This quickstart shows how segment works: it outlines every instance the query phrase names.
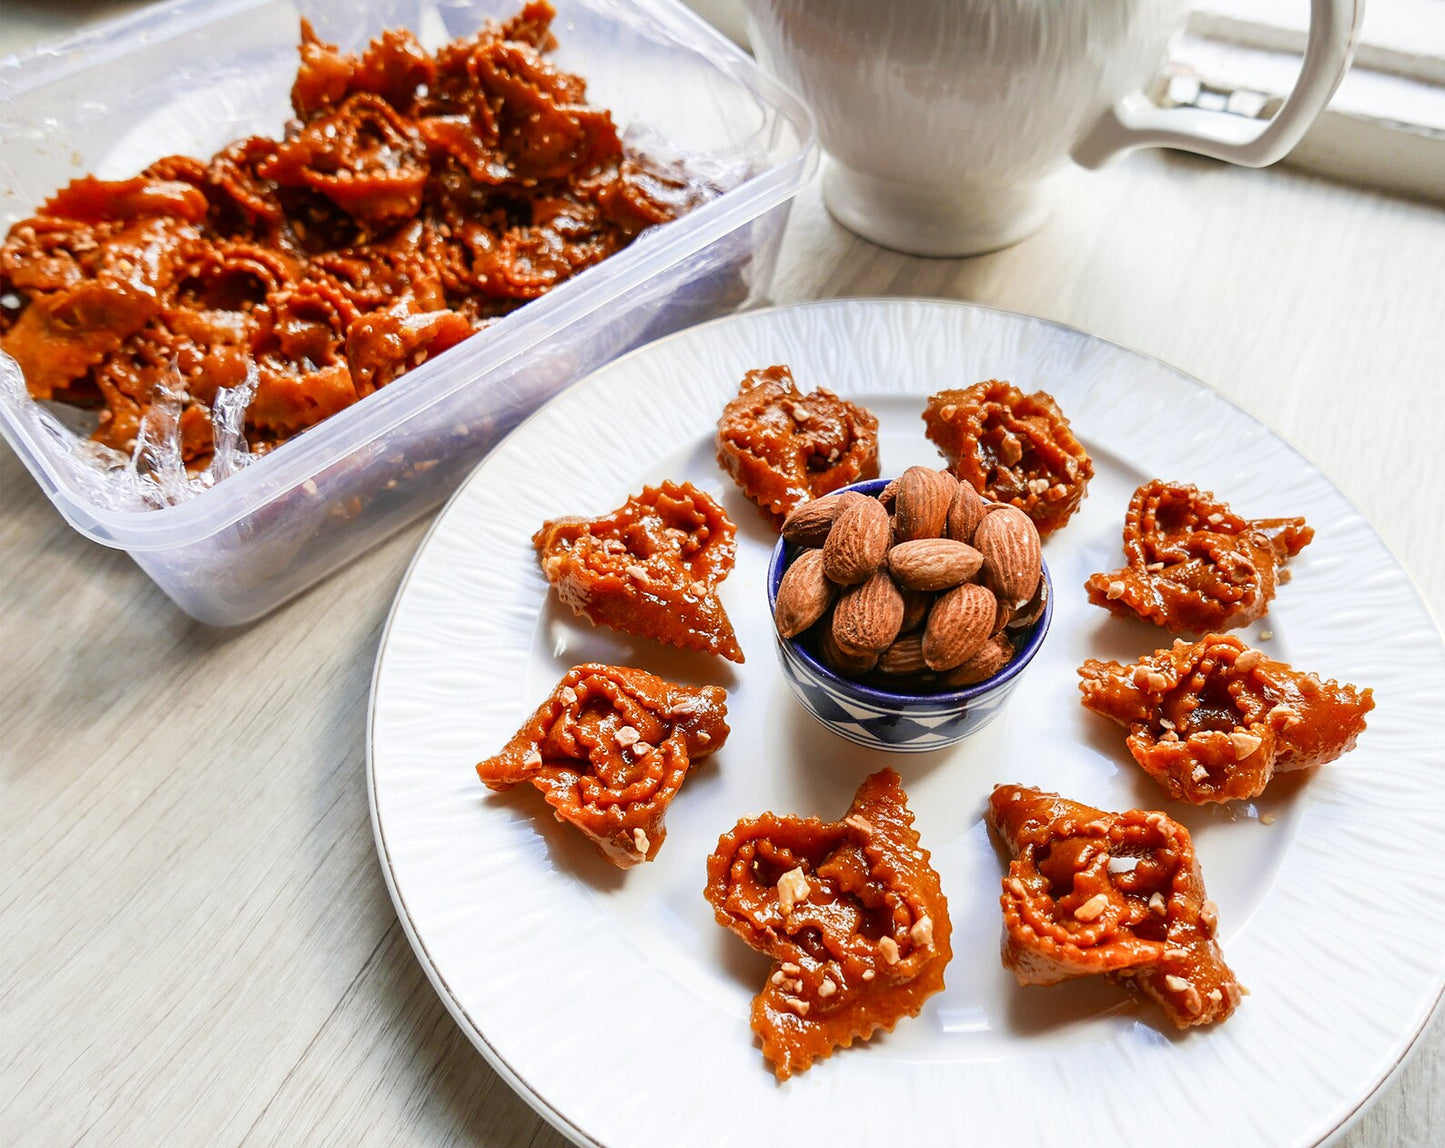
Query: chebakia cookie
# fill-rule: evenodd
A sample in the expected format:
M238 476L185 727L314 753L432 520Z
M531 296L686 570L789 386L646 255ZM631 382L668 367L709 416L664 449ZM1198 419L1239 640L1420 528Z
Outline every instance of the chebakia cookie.
M1311 541L1314 533L1302 517L1246 520L1212 494L1190 486L1156 479L1137 488L1128 509L1123 532L1124 568L1092 575L1085 584L1090 601L1121 616L1141 618L1175 632L1201 633L1245 626L1266 614L1285 563Z
M927 850L922 848L898 775L888 768L865 779L844 816L838 822L768 813L743 820L722 837L708 862L706 894L718 922L775 962L752 1007L752 1025L779 1080L806 1070L816 1061L918 1013L927 999L944 988L943 973L952 955L949 910Z
M718 422L716 441L718 461L777 527L796 506L852 483L879 476L877 420L869 411L821 387L806 395L798 388L787 365L748 371L735 398L729 402Z
M1181 640L1130 665L1091 659L1079 669L1084 706L1128 729L1126 744L1135 761L1175 800L1204 804L1259 796L1276 772L1303 769L1331 761L1353 748L1374 705L1372 691L1298 671L1229 635L1210 635L1192 645Z
M1113 814L1034 788L1006 784L996 788L987 806L986 819L1013 857L1002 883L1002 961L1022 986L1048 985L1083 976L1104 975L1156 1002L1176 1026L1184 1028L1224 1021L1238 1005L1244 992L1224 959L1217 941L1217 907L1208 899L1189 831L1161 812L1134 810Z
M546 521L533 538L543 573L565 605L590 622L672 645L717 654L738 663L745 661L732 625L718 595L718 587L734 566L736 529L720 505L706 493L687 483L666 482L628 498L622 507L598 518L568 517Z
M923 415L927 435L947 459L953 475L988 499L1017 507L1031 518L1043 538L1060 529L1079 508L1093 473L1093 463L1054 398L1043 390L1027 395L1008 382L990 379L965 389L949 389L931 395Z
M579 829L611 863L623 868L655 858L665 838L664 816L695 762L719 750L728 738L725 691L718 687L694 688L676 684L635 668L586 663L571 669L500 752L476 765L479 777L491 789L504 791L519 783L532 784L553 808L556 818Z

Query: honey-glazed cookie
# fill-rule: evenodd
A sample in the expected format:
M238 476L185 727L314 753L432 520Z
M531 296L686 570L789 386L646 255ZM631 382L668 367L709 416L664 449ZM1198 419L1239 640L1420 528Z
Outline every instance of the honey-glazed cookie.
M561 601L594 623L685 648L707 651L739 663L745 660L716 589L734 566L736 529L721 507L707 494L688 483L664 482L659 487L647 487L612 513L596 518L569 517L546 521L533 538L544 575L555 587Z
M808 395L798 390L788 367L782 365L750 371L719 420L716 441L719 462L779 529L794 507L847 485L879 476L877 420L869 411L820 387Z
M752 1027L761 1039L763 1053L781 1081L880 1029L891 1030L900 1018L917 1015L928 997L944 989L943 973L952 955L949 909L927 851L921 847L898 775L887 768L865 779L841 821L767 814L743 820L721 838L709 861L706 894L718 922L775 962L752 1007Z
M965 389L947 389L931 396L923 415L927 436L945 456L955 477L989 499L1014 506L1032 518L1042 538L1063 527L1080 506L1093 472L1092 461L1052 396L1041 390L1028 396L1007 381L987 380Z
M1124 617L1136 616L1172 631L1200 633L1246 626L1265 614L1276 590L1280 567L1312 540L1314 532L1301 517L1251 520L1240 517L1225 503L1193 486L1155 480L1138 487L1131 501L1122 534L1126 566L1114 572L1093 574L1085 584L1090 601Z
M1084 706L1130 730L1126 742L1132 756L1172 799L1201 804L1251 798L1262 793L1276 772L1307 768L1331 761L1353 748L1374 703L1372 692L1297 671L1228 635L1210 635L1192 645L1181 640L1130 665L1090 659L1079 669Z
M1182 1028L1219 1022L1231 1015L1244 994L1216 942L1217 907L1208 899L1189 831L1162 813L1137 810L1111 814L1028 786L1004 785L994 789L985 817L1012 855L1000 900L1003 912L1002 962L1022 985L1047 985L1082 976L1103 974L1157 1002L1175 1025Z
M727 739L725 692L719 687L692 688L673 683L639 669L592 663L574 667L500 752L476 765L479 777L490 789L504 791L521 782L535 786L553 808L555 817L578 828L613 865L623 868L654 859L666 836L664 817L693 763L717 751Z

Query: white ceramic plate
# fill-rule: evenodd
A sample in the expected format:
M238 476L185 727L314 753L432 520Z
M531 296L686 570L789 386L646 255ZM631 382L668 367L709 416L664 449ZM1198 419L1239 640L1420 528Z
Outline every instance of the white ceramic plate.
M1222 396L1156 360L1045 321L958 304L900 300L833 302L744 314L685 331L618 360L554 400L486 458L439 518L402 585L379 655L372 696L369 777L377 846L401 921L442 999L474 1044L545 1117L579 1143L620 1148L909 1144L1316 1144L1347 1124L1404 1054L1441 994L1445 943L1441 711L1445 711L1445 648L1408 578L1368 524L1313 465ZM868 405L880 418L883 474L939 459L918 417L930 392L995 376L1054 393L1098 465L1083 511L1045 549L1058 591L1054 629L1003 718L962 746L925 755L880 755L840 740L814 724L783 686L773 650L763 582L772 533L714 462L714 422L748 368L787 362L805 390L821 384ZM1376 688L1377 707L1356 751L1308 776L1286 775L1259 801L1222 810L1172 806L1128 758L1119 729L1079 706L1075 669L1088 655L1129 658L1167 643L1167 634L1087 605L1081 586L1088 573L1118 566L1123 510L1135 485L1156 475L1212 488L1248 517L1304 514L1318 530L1264 622L1241 635L1301 668ZM861 778L887 763L899 770L950 903L955 951L945 990L891 1034L838 1054L784 1085L775 1083L748 1029L749 1003L769 964L716 924L702 895L706 856L737 818L766 810L840 816ZM1228 961L1253 993L1225 1025L1182 1035L1099 980L1021 990L998 963L1000 857L980 820L985 796L998 781L1030 782L1106 809L1163 807L1193 830ZM500 796L482 788L471 766L503 745L573 663L614 661L728 689L732 739L690 777L668 815L669 837L656 862L624 873L609 866L526 785ZM739 560L722 593L748 659L741 668L580 624L547 594L529 538L546 517L608 512L642 484L687 478L720 498L739 527Z

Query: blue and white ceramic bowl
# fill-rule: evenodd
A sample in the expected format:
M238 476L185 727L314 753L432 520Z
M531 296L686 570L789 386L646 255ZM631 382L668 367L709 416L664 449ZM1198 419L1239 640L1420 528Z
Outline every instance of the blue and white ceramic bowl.
M980 683L954 691L934 693L898 693L842 677L826 666L800 636L786 640L775 634L776 647L784 676L796 697L816 720L841 737L869 748L898 752L927 752L960 742L998 717L1021 676L1043 644L1053 616L1053 588L1046 562L1041 573L1047 589L1044 613L1024 635L1013 661L995 676ZM771 559L768 583L768 604L771 617L784 570L801 551L780 538ZM888 481L880 479L858 483L844 488L875 496Z

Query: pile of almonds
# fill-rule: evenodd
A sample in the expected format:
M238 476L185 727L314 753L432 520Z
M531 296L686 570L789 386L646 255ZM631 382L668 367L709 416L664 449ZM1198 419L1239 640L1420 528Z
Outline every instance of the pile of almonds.
M916 465L888 484L876 498L850 490L803 503L788 516L782 528L783 539L802 550L783 574L773 614L779 635L788 640L816 626L819 655L833 670L851 679L876 674L885 679L887 688L904 692L944 691L982 682L1005 668L1016 654L1008 634L1031 626L1044 612L1046 592L1038 531L1027 515L1010 505L986 501L973 487L944 472Z

